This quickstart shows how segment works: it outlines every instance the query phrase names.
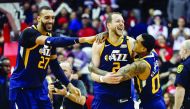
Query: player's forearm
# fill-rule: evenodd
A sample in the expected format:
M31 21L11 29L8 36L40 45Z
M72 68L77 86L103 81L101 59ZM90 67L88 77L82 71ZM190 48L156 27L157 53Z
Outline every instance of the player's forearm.
M100 79L100 75L96 74L92 72L91 75L92 80L97 82L100 83L101 83Z
M123 76L122 81L130 80L132 78L138 75L133 72L129 72L127 73Z
M36 40L36 44L43 45L45 44L48 45L55 47L63 47L75 44L75 43L79 43L79 38L71 37L55 37L43 36L39 36Z
M108 72L104 70L102 70L98 68L93 65L89 65L89 69L91 73L92 72L99 75L105 76Z
M85 43L94 44L92 43L96 40L96 36L90 36L88 37L80 37L79 39L79 43Z
M185 93L185 89L181 86L180 87L176 87L175 98L175 100L174 109L180 109L182 105L184 98Z

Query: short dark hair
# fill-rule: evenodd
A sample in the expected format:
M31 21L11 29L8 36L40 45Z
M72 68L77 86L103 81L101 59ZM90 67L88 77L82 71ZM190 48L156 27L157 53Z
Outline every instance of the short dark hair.
M44 10L53 10L51 7L47 6L41 6L43 7L39 8L38 13L38 15L40 15L43 9Z
M152 35L145 33L142 34L143 41L141 42L144 47L147 48L147 52L151 52L152 50L155 46L155 39Z

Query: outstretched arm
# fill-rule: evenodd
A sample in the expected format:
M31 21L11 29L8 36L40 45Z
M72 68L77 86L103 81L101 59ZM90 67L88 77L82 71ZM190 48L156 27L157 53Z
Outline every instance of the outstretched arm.
M63 47L75 44L76 43L86 43L93 44L94 41L95 43L95 41L99 43L102 43L107 37L107 32L103 32L96 35L87 37L79 37L81 38L73 37L51 37L42 35L42 36L37 37L36 42L35 40L36 44L44 45L45 44L55 47Z
M56 47L63 47L75 44L76 43L90 43L90 44L94 42L96 40L96 36L86 37L79 38L69 37L53 37L45 36L41 36L36 39L36 44L44 45L45 44Z

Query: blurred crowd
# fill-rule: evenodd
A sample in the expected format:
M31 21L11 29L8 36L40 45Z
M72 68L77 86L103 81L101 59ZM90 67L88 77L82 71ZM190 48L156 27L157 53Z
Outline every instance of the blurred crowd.
M9 59L10 58L6 58L6 52L11 52L5 48L5 44L16 42L19 38L19 34L26 28L32 25L37 23L37 12L40 7L45 6L50 6L55 12L56 19L54 26L54 32L59 32L62 36L71 37L86 37L94 35L101 32L106 31L105 22L107 17L110 12L116 11L122 13L125 20L125 30L124 35L128 35L134 38L138 35L142 33L148 33L154 36L156 40L156 45L155 50L159 55L160 72L161 84L162 86L164 99L168 108L168 109L172 109L174 101L175 86L174 85L176 70L177 65L179 64L181 60L178 53L181 45L183 41L190 38L190 0L163 0L165 1L156 0L152 3L154 1L148 0L23 0L23 2L0 3L0 58L1 56L0 65L0 100L5 99L8 93L8 88L9 80L11 69L11 63ZM69 63L72 68L72 76L69 78L73 79L82 80L85 87L82 89L86 91L85 97L87 97L86 106L89 109L91 101L93 98L93 83L89 75L88 66L91 60L91 45L85 44L81 45L76 43L75 45L65 48L57 48L58 59L60 63L65 62ZM49 73L48 78L55 80L55 79L50 70ZM59 103L58 101L53 103ZM4 100L5 103L8 102ZM61 102L60 106L63 104Z

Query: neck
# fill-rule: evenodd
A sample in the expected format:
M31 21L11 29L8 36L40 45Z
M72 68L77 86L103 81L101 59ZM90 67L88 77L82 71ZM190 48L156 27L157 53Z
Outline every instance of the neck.
M46 35L48 33L42 28L44 27L40 24L37 24L37 29L42 35Z
M116 35L114 32L109 30L109 37L108 37L110 41L114 43L118 43L119 40L121 36Z

